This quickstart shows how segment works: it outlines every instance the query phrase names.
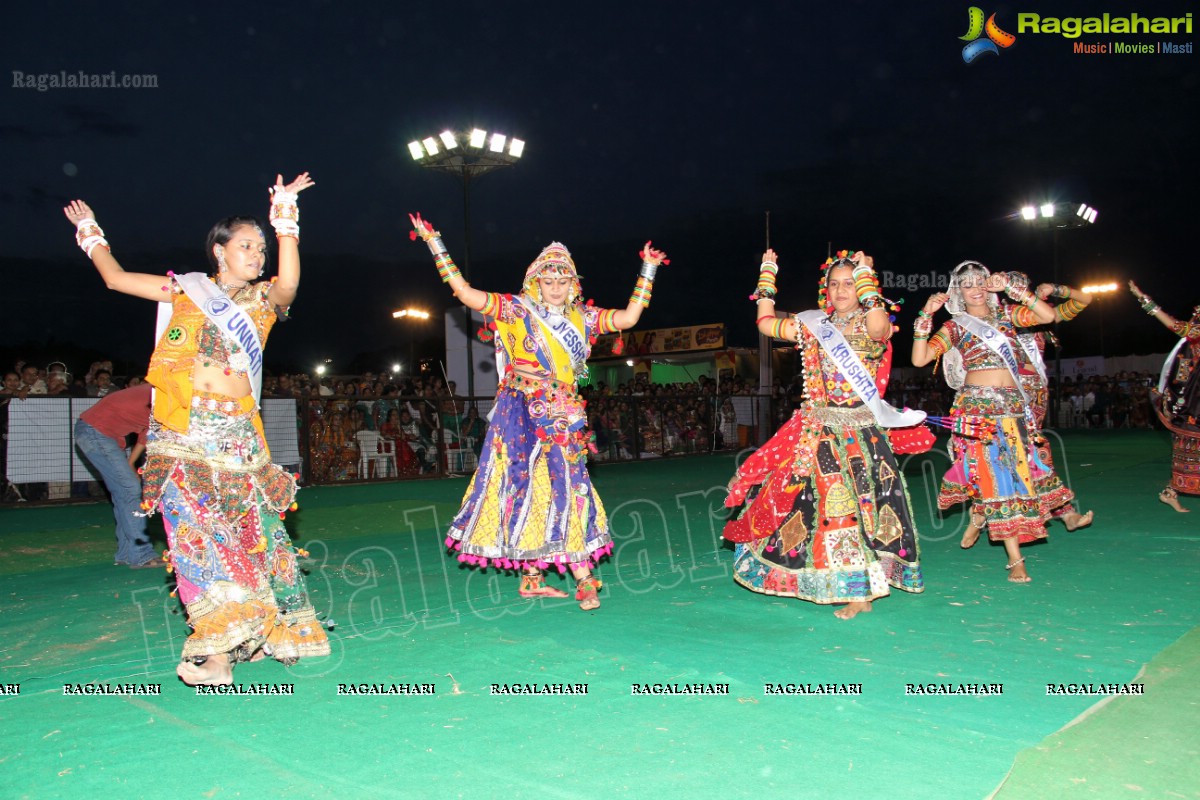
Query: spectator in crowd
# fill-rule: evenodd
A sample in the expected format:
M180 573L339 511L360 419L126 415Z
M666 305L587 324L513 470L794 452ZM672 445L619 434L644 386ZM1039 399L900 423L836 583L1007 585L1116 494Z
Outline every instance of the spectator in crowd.
M472 446L476 456L480 456L487 429L487 424L479 415L477 407L473 404L467 407L466 415L461 421L461 428L462 436L473 441ZM452 381L451 387L455 386Z
M21 371L22 388L25 392L25 396L32 395L45 395L47 392L47 385L44 379L40 376L38 368L33 365L25 365Z

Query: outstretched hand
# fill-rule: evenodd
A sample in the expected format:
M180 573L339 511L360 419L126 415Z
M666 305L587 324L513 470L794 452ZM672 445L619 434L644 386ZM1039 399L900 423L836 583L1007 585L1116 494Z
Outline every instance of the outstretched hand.
M419 211L416 215L409 213L409 217L414 229L410 234L410 238L415 241L419 236L426 241L431 238L438 235L431 223L421 217Z
M1133 295L1140 300L1146 296L1136 285L1131 279L1128 283L1128 287Z
M657 265L660 264L669 264L670 262L663 251L652 248L652 242L648 240L639 254L643 261Z
M857 251L850 258L851 261L860 266L873 269L874 263L873 258L862 251Z
M985 282L984 287L987 291L995 293L1003 292L1009 286L1009 278L1008 273L1000 272L990 274Z
M926 313L932 315L944 306L949 299L949 295L945 293L935 293L928 299L923 308Z
M310 177L308 172L304 172L296 177L293 181L285 186L283 182L282 174L277 174L276 185L271 189L272 193L283 191L284 192L295 194L315 185L315 183Z
M64 213L66 217L76 228L82 220L89 219L95 219L93 210L83 200L72 200L69 205L63 208Z

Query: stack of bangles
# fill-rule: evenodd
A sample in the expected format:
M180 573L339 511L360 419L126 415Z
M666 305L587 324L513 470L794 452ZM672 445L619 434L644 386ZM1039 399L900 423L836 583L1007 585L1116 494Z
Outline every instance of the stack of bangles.
M438 232L430 229L417 228L416 232L427 245L434 258L438 273L443 283L448 283L455 277L461 278L461 274L449 254ZM453 292L457 295L466 286L462 286Z
M449 283L454 277L461 277L461 274L448 253L444 251L435 254L435 265L438 271L439 276L443 283ZM438 242L440 245L440 238Z
M764 320L769 319L773 319L769 331L765 334L773 339L788 340L785 334L786 326L790 320L786 317L782 318L777 318L771 315L758 318L760 323Z
M658 264L648 261L643 261L640 273L629 302L645 308L649 306L653 285L657 270Z
M760 267L760 273L756 289L754 293L750 295L750 299L756 301L766 299L773 299L777 293L776 280L778 269L777 263L772 261L763 261Z
M1144 294L1138 298L1139 304L1144 312L1151 316L1155 316L1160 310L1160 306L1155 303L1149 296Z
M1016 287L1009 285L1004 290L1006 295L1015 302L1028 308L1032 308L1035 303L1039 301L1036 295L1027 288L1023 287Z
M95 220L91 218L84 218L77 223L76 242L90 259L93 251L97 246L102 246L111 251L103 231Z
M879 291L878 279L874 271L871 267L860 265L853 270L853 275L856 294L862 306L869 311L874 309L886 307L886 301Z
M933 318L930 313L923 309L918 312L917 320L914 324L914 341L927 341L930 337L932 332Z
M299 241L299 216L296 193L272 189L271 204L269 215L269 222L275 230L277 238L292 237Z

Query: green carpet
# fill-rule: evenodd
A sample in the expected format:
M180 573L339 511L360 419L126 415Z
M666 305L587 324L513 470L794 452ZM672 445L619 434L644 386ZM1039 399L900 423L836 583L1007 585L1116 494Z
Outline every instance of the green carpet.
M1182 723L1195 656L1177 662L1181 679L1147 682L1146 696L1110 703L1083 723L1047 740L1100 698L1045 696L1046 683L1124 683L1200 622L1195 523L1154 500L1166 477L1170 442L1161 433L1119 432L1068 435L1056 461L1098 521L1091 529L1068 534L1055 522L1049 543L1026 548L1032 585L1008 584L1002 548L983 543L961 552L962 514L939 518L931 511L944 454L909 459L906 467L923 545L926 593L885 597L866 615L840 622L827 607L757 595L735 586L719 535L730 456L603 466L592 473L612 519L616 554L601 570L603 608L583 614L572 601L522 601L513 578L463 569L442 551L443 532L465 489L465 480L304 489L288 525L311 554L309 582L318 611L334 621L332 656L289 669L270 661L239 666L237 683L294 683L292 696L197 696L172 673L187 627L163 573L114 567L111 510L105 505L0 510L4 628L0 683L20 683L20 696L0 697L0 797L124 798L403 797L596 798L608 796L983 798L1009 776L1001 797L1036 797L1026 789L1083 780L1099 798L1129 761L1129 783L1147 787L1143 797L1195 796L1196 726ZM1104 759L1067 739L1127 707L1140 715L1160 747L1113 747ZM63 696L64 683L160 683L162 696ZM631 696L632 683L729 683L728 696ZM862 684L861 696L764 696L763 683ZM436 684L433 696L338 696L338 683ZM907 683L1003 683L999 696L905 695ZM496 696L492 683L587 683L587 695ZM1028 764L1049 747L1063 762ZM1159 770L1142 765L1152 750Z

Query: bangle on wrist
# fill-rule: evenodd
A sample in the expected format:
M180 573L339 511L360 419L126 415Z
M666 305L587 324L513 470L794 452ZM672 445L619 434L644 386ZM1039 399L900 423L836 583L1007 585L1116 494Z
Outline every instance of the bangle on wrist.
M639 277L636 283L630 299L630 303L636 304L644 308L648 307L651 298L652 286L652 282L644 277Z
M84 218L77 223L76 241L78 245L90 259L96 247L103 246L111 252L109 244L104 237L104 232L93 218Z
M655 280L657 270L659 265L649 261L643 260L639 276L650 281Z
M299 241L299 214L296 193L272 189L271 194L271 203L269 213L269 222L276 232L277 236L290 236Z

